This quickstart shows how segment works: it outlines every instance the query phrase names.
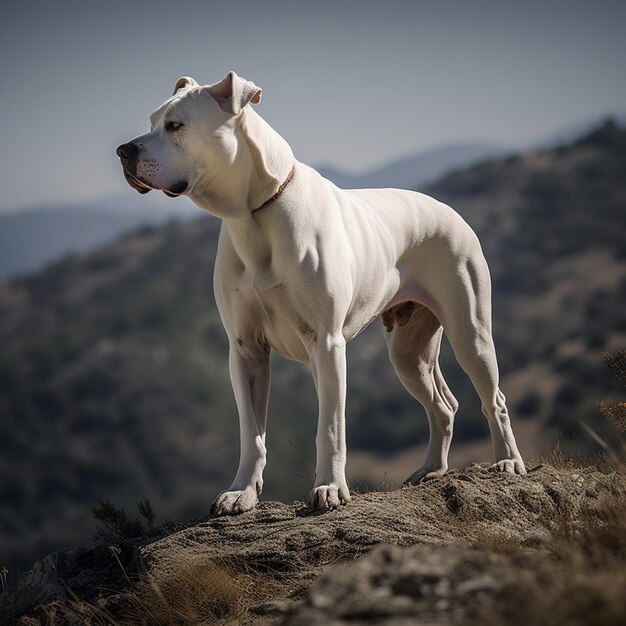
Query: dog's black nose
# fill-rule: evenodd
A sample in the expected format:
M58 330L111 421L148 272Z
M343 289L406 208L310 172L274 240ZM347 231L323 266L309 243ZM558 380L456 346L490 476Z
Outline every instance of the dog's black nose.
M138 151L136 144L130 142L125 144L120 145L116 150L116 154L123 160L129 160L136 156Z

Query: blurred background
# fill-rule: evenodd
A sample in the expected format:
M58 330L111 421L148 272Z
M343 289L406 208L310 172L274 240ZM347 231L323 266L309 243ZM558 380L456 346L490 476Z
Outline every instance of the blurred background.
M264 88L259 113L289 141L297 157L344 187L393 186L422 190L454 206L479 234L493 274L495 335L505 391L521 451L527 460L559 448L589 456L617 445L596 402L620 400L623 390L604 363L603 352L626 347L626 130L626 5L622 2L384 2L248 3L166 2L46 3L27 0L4 7L0 30L2 140L0 148L0 562L13 577L53 549L88 543L97 527L90 508L106 498L133 514L137 500L149 498L160 521L204 516L213 497L230 483L238 462L238 424L227 371L227 345L212 294L212 268L220 223L183 198L172 200L156 193L140 196L124 183L114 147L148 130L150 112L169 96L179 75L191 75L201 83L215 83L232 69ZM423 461L429 431L423 409L403 390L388 362L381 323L375 323L349 346L348 403L349 481L354 490L397 485ZM268 433L269 455L263 498L306 499L313 477L316 398L307 367L275 357ZM451 456L452 466L491 460L488 431L472 386L444 347L443 371L460 404Z

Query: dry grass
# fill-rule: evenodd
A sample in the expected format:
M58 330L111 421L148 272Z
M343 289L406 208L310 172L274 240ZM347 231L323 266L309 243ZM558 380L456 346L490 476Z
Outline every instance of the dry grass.
M562 471L568 471L581 470L586 468L598 471L602 473L608 473L614 470L616 466L616 462L604 452L600 452L593 454L583 454L578 452L573 449L569 449L561 441L557 440L553 447L545 454L536 456L531 458L527 465L529 471L533 471L544 465L548 465Z
M181 562L179 570L162 574L158 579L148 575L143 576L132 590L124 594L122 605L123 623L155 626L166 623L187 624L198 624L227 623L239 620L259 597L259 593L255 589L253 574L224 561L206 561L199 558L186 562Z
M479 535L473 542L479 548L492 551L509 553L513 567L517 567L516 582L499 601L489 607L488 615L479 613L475 622L484 624L485 620L494 626L549 626L553 625L584 626L623 626L626 612L626 470L621 467L622 488L600 498L594 506L576 511L564 508L550 523L550 534L537 547L542 550L530 553L527 547L515 542L511 537Z
M83 601L77 600L73 601L58 601L52 602L41 608L37 617L31 617L25 616L20 619L19 626L40 626L44 624L47 626L72 626L76 625L93 626L113 626L119 623L107 612L93 605Z
M260 574L246 565L237 566L224 560L207 561L200 558L181 562L178 570L162 574L157 578L149 574L136 577L132 586L115 597L106 609L78 599L53 602L41 608L37 618L22 618L21 625L26 626L56 626L65 625L108 626L161 626L165 624L188 625L211 624L240 624L247 618L251 607L265 600L275 599L283 594L269 573Z

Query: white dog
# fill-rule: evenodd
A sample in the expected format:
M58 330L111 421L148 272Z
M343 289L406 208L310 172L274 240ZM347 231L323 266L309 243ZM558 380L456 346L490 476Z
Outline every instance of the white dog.
M478 239L461 217L449 207L421 193L394 189L342 190L294 157L289 145L247 105L261 102L261 88L231 72L221 82L204 87L186 76L177 81L174 94L151 115L151 131L117 148L128 183L142 194L154 188L172 196L187 195L199 206L222 219L214 277L217 305L230 342L229 368L240 419L241 453L238 470L231 486L214 500L211 510L217 514L237 514L255 507L263 484L262 474L266 461L265 433L270 380L270 349L274 349L287 358L309 363L319 400L316 470L310 505L315 509L331 509L350 500L345 474L346 344L376 318L382 315L391 362L405 387L426 409L431 433L425 462L406 481L411 484L446 472L454 418L458 404L443 379L437 360L444 329L457 358L478 392L492 437L496 470L524 475L526 471L512 431L504 396L499 387L499 376L491 329L491 298L490 275Z

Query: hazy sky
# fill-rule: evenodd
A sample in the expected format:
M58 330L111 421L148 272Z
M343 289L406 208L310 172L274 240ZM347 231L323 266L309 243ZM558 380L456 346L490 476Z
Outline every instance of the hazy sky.
M118 144L147 130L149 113L169 95L177 78L188 73L204 84L218 81L231 69L263 87L263 102L257 109L291 144L298 159L310 163L332 163L354 172L427 147L463 140L482 140L510 145L525 145L573 122L626 109L626 1L527 1L340 1L291 2L269 1L77 1L37 2L18 0L4 6L0 29L0 58L2 133L0 147L0 210L86 199L116 193L133 193L123 180L114 150Z

